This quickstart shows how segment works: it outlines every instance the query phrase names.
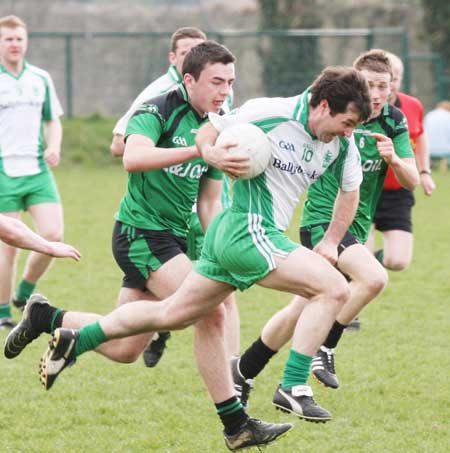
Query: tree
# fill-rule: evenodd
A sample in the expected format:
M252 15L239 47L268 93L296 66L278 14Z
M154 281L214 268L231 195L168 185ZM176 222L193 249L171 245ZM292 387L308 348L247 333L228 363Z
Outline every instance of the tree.
M443 58L446 72L450 74L450 3L440 0L422 0L422 3L424 11L424 23L433 52L434 51L440 54Z

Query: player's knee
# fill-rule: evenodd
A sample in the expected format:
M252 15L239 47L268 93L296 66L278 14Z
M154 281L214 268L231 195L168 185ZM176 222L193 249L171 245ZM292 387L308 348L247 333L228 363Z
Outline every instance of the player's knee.
M236 300L234 296L234 293L231 293L223 302L224 306L228 309L232 309L234 308L236 304Z
M196 328L201 330L206 331L210 334L216 333L215 334L224 335L225 317L225 309L223 306L219 306L201 318L196 324Z
M365 285L368 290L373 296L374 297L381 293L384 289L386 286L388 282L388 276L387 272L383 270L378 273L371 275L371 278L367 281Z
M335 304L341 307L345 304L350 297L350 289L348 284L344 277L339 273L327 286L327 299L331 300Z
M116 361L121 363L128 364L136 362L137 360L140 356L142 352L143 351L137 351L130 349L126 349L122 350L118 356L117 355Z
M54 229L56 230L50 230L42 233L42 237L43 237L48 241L54 242L58 242L62 241L63 237L63 232L60 230L58 229Z
M387 269L395 271L400 271L404 270L409 266L410 262L411 261L409 257L400 257L402 256L394 257L388 257L384 256L383 264Z

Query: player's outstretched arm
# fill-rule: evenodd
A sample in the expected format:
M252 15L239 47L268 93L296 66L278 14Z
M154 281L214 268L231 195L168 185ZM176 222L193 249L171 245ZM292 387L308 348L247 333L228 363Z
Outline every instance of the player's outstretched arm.
M82 257L79 251L70 245L64 243L54 242L50 242L35 233L22 222L19 220L2 215L0 215L0 239L12 246L25 249L31 250L48 255L56 257L66 257L71 258L77 261Z

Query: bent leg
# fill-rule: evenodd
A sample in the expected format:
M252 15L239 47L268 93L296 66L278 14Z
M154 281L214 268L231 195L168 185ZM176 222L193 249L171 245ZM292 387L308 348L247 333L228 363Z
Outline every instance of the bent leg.
M199 371L207 387L211 397L216 404L227 400L233 396L234 392L230 368L228 362L229 357L227 353L225 337L225 308L223 304L220 305L204 316L195 325L195 338L194 349Z
M128 337L118 340L107 341L94 350L113 361L124 363L131 363L136 361L142 351L146 346L150 340L153 333L150 332L139 335ZM63 328L74 328L76 329L95 322L103 317L95 313L77 312L70 311L65 313L62 324ZM127 288L121 288L116 306L121 306L125 304L139 300L149 301L148 303L158 300L151 294L137 289Z
M280 310L267 322L262 331L261 338L264 344L274 351L278 351L291 340L299 317L308 300L299 296L295 296L287 306Z
M55 203L43 203L34 205L28 207L28 209L36 226L37 232L48 241L61 241L63 237L63 212L61 204ZM32 283L36 283L42 276L48 268L52 260L52 257L35 252L31 252L28 257L23 274L23 280Z
M174 293L180 285L192 267L190 260L183 254L178 254L162 265L158 270L151 272L146 285L151 292L144 292L136 288L121 288L117 305L122 306L129 303L141 300L145 301L149 304L168 297ZM153 332L146 332L139 335L134 335L105 343L95 350L100 353L113 360L128 363L136 361L144 350L153 336Z
M303 247L299 247L284 259L277 258L277 268L257 284L262 286L296 294L309 300L302 311L296 325L293 340L293 350L309 356L313 356L325 338L339 311L349 296L349 289L344 277L323 258L319 255Z
M391 230L383 232L384 246L384 250L383 265L390 270L399 271L406 269L411 262L413 253L413 234L409 232L401 230Z
M222 302L224 298L234 290L230 285L212 280L202 276L194 271L191 271L175 294L160 302L148 303L144 301L138 301L121 306L100 320L100 326L108 339L120 338L141 333L168 330L181 330L196 322L203 316Z
M0 277L0 304L6 304L10 302L12 294L12 288L14 283L14 279L16 267L18 249L0 241L0 270L1 268ZM16 219L20 219L20 212L8 212L1 214Z
M227 348L228 357L239 356L240 352L240 318L236 300L235 293L231 293L223 302L225 309L225 340Z
M387 284L388 278L387 272L365 246L359 244L355 244L343 251L339 257L338 262L339 269L351 278L350 286L351 296L340 311L336 318L339 323L343 325L348 325L360 312L367 304L380 294Z

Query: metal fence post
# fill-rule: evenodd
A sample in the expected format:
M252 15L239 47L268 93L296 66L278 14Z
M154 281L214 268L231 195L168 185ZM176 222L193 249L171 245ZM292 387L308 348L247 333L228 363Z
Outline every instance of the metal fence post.
M72 118L73 116L73 40L71 34L65 34L65 67L66 75L65 73L66 85L67 109L67 117Z
M404 67L403 86L405 92L410 93L411 86L411 82L410 65L409 58L407 58L409 54L409 46L408 37L406 33L407 32L403 32L401 36L401 59L403 63Z

